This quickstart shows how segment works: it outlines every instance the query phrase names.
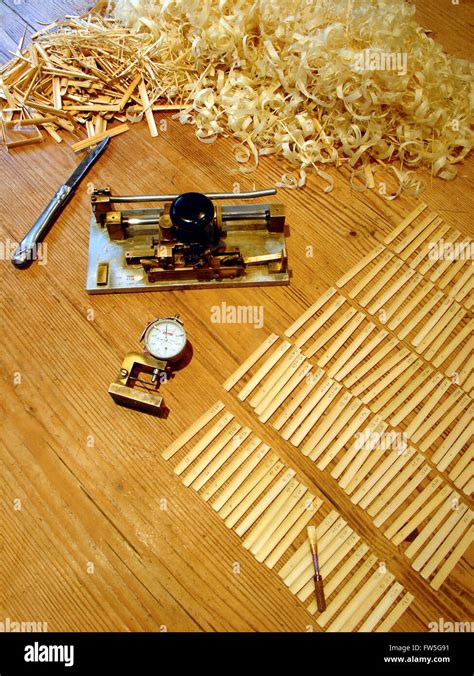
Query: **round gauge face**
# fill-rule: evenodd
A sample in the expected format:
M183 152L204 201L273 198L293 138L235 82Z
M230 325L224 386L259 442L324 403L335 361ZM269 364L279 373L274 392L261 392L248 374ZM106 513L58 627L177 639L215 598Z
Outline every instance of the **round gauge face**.
M155 322L148 328L144 337L144 344L149 353L157 359L171 361L179 359L183 352L187 341L185 329L178 321L171 319L160 319Z

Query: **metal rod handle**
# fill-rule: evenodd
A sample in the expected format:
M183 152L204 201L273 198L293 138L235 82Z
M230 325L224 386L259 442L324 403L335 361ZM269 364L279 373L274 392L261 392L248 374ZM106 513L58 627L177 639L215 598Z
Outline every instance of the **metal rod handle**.
M268 196L276 194L277 190L273 188L242 193L206 193L206 197L213 200L228 199L249 199ZM167 195L135 195L115 196L111 195L110 201L115 203L138 202L172 201L180 196L176 194L169 194Z

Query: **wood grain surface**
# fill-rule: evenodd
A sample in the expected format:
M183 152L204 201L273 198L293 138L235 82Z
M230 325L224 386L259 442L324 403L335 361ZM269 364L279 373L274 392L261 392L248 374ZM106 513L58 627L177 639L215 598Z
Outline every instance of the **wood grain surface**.
M415 600L392 629L396 631L426 631L431 621L469 621L472 617L472 547L437 593L413 570L399 548L386 539L367 514L355 508L338 484L270 427L259 423L248 409L221 385L271 331L280 334L320 295L378 243L418 202L407 195L388 203L375 189L362 194L350 191L346 168L331 169L336 189L327 196L319 179L311 177L305 190L279 190L278 198L286 205L290 234L288 245L292 278L289 287L211 290L89 296L85 292L90 207L88 188L109 186L118 194L197 191L231 191L237 182L242 190L273 186L288 168L282 162L267 158L253 175L241 175L233 158L233 141L226 139L205 146L195 138L192 127L182 126L169 116L156 114L155 121L166 120L168 129L152 139L145 121L113 140L47 236L47 259L19 271L6 260L2 262L1 412L4 431L0 439L0 620L47 622L49 631L321 631L320 627L274 572L259 564L196 492L184 486L160 453L219 398L277 452L308 487L315 486L389 568ZM139 349L139 335L149 320L178 312L184 320L193 349L193 361L162 389L170 412L166 421L116 406L107 392L126 352ZM0 153L0 240L4 247L20 239L76 165L79 157L70 150L71 138L58 145L49 137L42 144ZM451 226L472 237L472 159L460 167L457 180L447 183L421 172L426 184L423 200ZM470 56L472 5L466 1L454 6L450 0L418 0L418 18L451 53L466 59ZM37 27L37 22L84 9L88 2L53 2L1 0L0 58L7 58L25 30L28 37ZM212 323L212 307L222 304L264 306L264 329L245 324Z

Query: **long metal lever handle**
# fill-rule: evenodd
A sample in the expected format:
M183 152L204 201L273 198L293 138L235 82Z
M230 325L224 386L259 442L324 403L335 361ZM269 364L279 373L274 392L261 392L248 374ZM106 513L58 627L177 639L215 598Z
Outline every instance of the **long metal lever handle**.
M226 199L250 199L272 195L276 194L277 190L274 187L269 189L239 193L206 193L206 197L213 200ZM110 201L115 203L136 202L174 201L179 195L175 194L161 195L157 194L155 195L140 195L110 196Z

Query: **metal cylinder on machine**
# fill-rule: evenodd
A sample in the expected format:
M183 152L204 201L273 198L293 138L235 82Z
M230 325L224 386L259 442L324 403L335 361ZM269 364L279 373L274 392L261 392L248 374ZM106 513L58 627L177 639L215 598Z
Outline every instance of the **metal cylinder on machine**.
M202 244L215 245L219 242L220 233L215 216L215 208L213 202L205 194L194 192L188 192L180 195L173 201L170 207L170 217L172 222L176 229L177 239L186 244Z

